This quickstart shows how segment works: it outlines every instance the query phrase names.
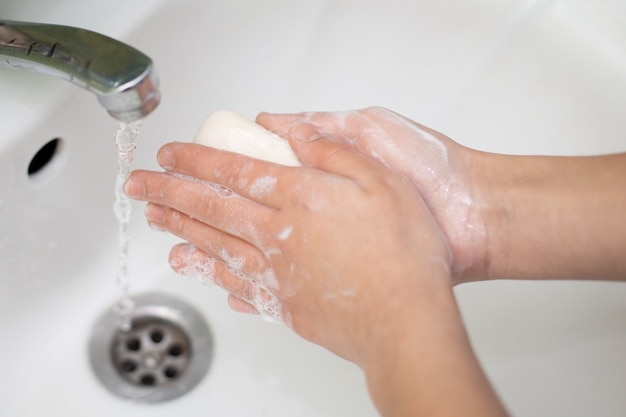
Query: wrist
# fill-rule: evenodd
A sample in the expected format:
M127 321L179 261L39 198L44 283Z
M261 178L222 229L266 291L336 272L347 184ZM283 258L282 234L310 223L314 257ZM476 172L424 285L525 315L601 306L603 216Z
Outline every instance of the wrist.
M515 228L519 226L519 212L523 210L522 206L529 203L530 196L524 194L520 187L520 183L526 181L520 178L525 168L519 166L524 165L522 157L468 150L467 165L469 169L469 183L471 187L473 219L475 224L472 245L472 251L474 258L471 268L466 269L456 278L455 283L460 283L501 278L511 277L511 238Z
M375 404L383 416L408 415L418 415L417 410L410 408L419 405L415 401L417 395L422 394L429 389L433 376L441 375L441 369L434 368L433 364L439 360L439 355L446 356L446 347L457 345L452 341L462 329L458 324L456 307L448 302L449 298L443 295L439 297L426 298L413 303L413 307L405 309L394 318L378 324L375 337L370 338L369 350L360 365L365 374L369 391ZM438 395L428 394L426 400L435 400Z
M624 158L619 155L587 157L514 156L481 153L478 157L475 181L485 227L485 258L483 279L507 278L512 279L623 279L625 269L621 250L624 246L626 227L622 220L626 202L623 191L625 182L618 173L626 173Z
M466 212L457 223L457 233L450 233L447 237L451 247L456 267L453 271L453 283L457 284L494 278L493 259L499 259L501 248L499 239L494 242L494 234L499 235L502 230L501 226L506 217L505 213L506 207L502 198L499 183L492 178L495 172L501 172L501 167L505 164L500 155L487 153L463 147L461 162L464 167L465 187L467 194L465 198L467 207Z
M413 303L414 307L404 312L402 316L389 323L377 338L371 338L374 343L367 359L362 365L371 395L382 416L437 415L491 416L503 416L505 412L482 370L469 342L451 287L446 285L447 289Z
M474 267L461 277L462 282L494 279L508 277L510 272L510 247L511 231L516 218L518 192L515 187L518 185L517 162L518 157L477 151L472 151L472 167L470 180L473 187L472 191L475 197L476 215L480 220L482 234L477 245L476 252L479 256Z

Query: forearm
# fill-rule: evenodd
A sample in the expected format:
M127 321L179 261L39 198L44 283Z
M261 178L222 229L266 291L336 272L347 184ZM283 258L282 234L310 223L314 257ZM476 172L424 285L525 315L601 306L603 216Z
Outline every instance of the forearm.
M591 279L626 280L626 154L592 157L528 157L481 154L474 175L481 177L482 201L487 202L483 208L486 230L487 275L490 278L534 279Z
M371 395L382 416L387 417L436 416L490 417L505 416L506 412L492 389L473 352L451 294L448 299L438 298L417 303L413 313L407 312L402 320L397 320L389 325L383 339L379 339L374 359L364 366ZM418 312L422 307L426 313Z

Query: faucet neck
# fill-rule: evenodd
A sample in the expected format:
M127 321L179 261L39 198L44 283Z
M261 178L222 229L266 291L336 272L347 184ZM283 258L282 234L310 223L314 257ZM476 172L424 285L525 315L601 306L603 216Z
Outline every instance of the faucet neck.
M69 81L96 94L99 101L112 116L121 121L132 121L144 117L155 109L160 100L158 82L151 59L144 54L128 45L103 35L79 28L57 25L8 21L0 21L0 67L27 70L52 75Z

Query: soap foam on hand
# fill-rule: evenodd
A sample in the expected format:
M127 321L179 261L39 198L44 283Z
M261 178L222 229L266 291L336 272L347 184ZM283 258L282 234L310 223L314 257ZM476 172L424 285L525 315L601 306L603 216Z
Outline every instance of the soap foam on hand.
M253 158L288 166L301 166L300 162L286 140L236 113L226 110L218 110L207 117L193 141L195 143L245 155Z
M254 159L263 160L281 165L294 167L302 165L289 145L287 140L267 130L261 126L233 112L225 110L220 110L211 114L206 118L194 139L194 143L212 147L218 149L245 155ZM230 272L251 283L254 289L254 294L250 302L265 320L282 323L290 327L290 318L288 313L284 313L279 299L270 290L278 286L274 273L271 269L264 273L263 279L256 279L246 276L241 273L242 266L233 265L233 259L224 252L221 257ZM202 281L207 283L216 282L214 264L208 263L182 269L189 275L195 276L199 274ZM276 179L270 176L258 178L250 187L251 196L257 194L261 195L270 191L276 183ZM215 189L220 186L213 184L206 184ZM222 190L222 197L231 197L229 192L226 196Z

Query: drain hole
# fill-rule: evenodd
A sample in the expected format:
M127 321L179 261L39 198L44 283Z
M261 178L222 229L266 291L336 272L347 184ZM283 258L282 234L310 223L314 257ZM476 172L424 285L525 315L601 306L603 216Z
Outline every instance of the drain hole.
M151 386L155 385L156 381L156 379L153 375L147 374L148 375L143 375L140 380L141 385L146 386Z
M28 176L32 178L34 176L39 173L45 168L50 165L57 155L61 147L62 141L60 138L54 138L41 147L33 157L30 162L28 168Z
M121 367L122 371L127 372L125 373L130 373L136 370L137 368L137 363L131 360L127 360L122 362Z
M178 371L176 368L172 367L168 367L164 369L164 374L167 378L172 379L176 378L177 374L178 376Z
M158 344L159 343L163 340L163 334L160 330L156 329L158 330L154 330L150 333L150 337L153 342Z
M183 354L183 350L181 346L176 344L173 344L169 349L168 353L170 356L177 357Z
M139 351L141 347L141 343L139 339L135 338L131 338L126 341L126 346L129 351Z

